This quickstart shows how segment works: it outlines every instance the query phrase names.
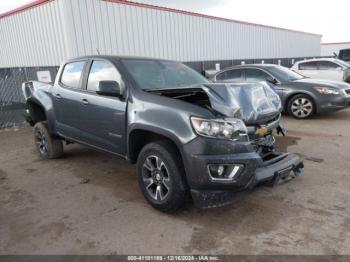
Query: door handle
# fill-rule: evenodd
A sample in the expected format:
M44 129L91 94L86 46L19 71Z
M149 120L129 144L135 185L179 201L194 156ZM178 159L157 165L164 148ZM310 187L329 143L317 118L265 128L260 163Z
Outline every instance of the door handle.
M88 105L89 103L90 102L86 99L82 99L82 103L85 105Z
M63 98L62 97L60 94L55 94L55 97L59 99Z

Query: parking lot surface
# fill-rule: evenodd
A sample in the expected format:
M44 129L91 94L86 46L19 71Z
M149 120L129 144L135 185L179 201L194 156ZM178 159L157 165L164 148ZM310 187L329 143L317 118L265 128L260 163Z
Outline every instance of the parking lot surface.
M123 160L76 145L65 146L65 156L61 159L46 161L41 160L35 152L31 127L0 131L0 254L196 254L200 253L221 254L350 254L350 110L317 116L310 120L300 121L284 116L284 123L288 131L286 137L277 137L278 149L300 154L305 159L305 177L299 177L288 183L275 188L261 187L238 203L221 208L205 210L199 210L190 205L183 211L170 215L160 213L148 205L139 190L136 178L135 167Z

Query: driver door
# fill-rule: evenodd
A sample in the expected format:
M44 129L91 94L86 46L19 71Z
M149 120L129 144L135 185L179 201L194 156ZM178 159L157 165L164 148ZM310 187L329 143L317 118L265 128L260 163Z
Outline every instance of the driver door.
M125 155L126 151L125 127L126 115L126 100L122 97L117 97L98 95L96 91L100 81L116 81L125 93L125 90L121 75L115 66L110 62L106 60L93 60L90 65L89 72L85 81L85 90L81 96L80 111L80 119L83 142L94 147L113 153L120 155Z

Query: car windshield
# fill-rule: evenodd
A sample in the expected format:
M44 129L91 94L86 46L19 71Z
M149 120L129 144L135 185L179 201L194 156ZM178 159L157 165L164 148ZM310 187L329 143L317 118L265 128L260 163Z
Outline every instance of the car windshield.
M348 69L350 69L350 64L344 61L337 59L336 62L340 65Z
M202 84L207 84L210 82L201 75L192 69L183 64L178 62L166 61L162 61L142 59L122 59L122 61L126 67L128 71L137 83L143 90L161 89L174 88L178 88L186 86Z
M286 82L298 80L305 78L306 77L289 69L285 67L279 66L274 66L269 68L268 67L268 71L276 78L282 82Z

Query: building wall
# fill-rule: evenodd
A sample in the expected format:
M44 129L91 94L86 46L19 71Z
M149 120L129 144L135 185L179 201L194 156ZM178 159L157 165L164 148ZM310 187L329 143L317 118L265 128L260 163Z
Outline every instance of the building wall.
M115 0L53 0L35 7L7 16L0 18L0 49L1 55L0 68L24 66L55 66L60 64L64 59L82 55L105 54L141 56L164 58L185 61L196 61L271 58L304 57L319 56L321 36L311 34L249 24L247 23L230 21L226 19L216 19L186 12L178 12L163 8L158 8Z
M343 49L347 49L350 48L350 42L346 42L342 43L325 43L321 45L321 56L333 56L335 52L338 56L339 53L339 50Z
M65 28L63 27L61 14L60 1L50 1L18 13L0 18L0 68L35 66L49 66L58 65L60 61L66 58L68 53L64 35Z

